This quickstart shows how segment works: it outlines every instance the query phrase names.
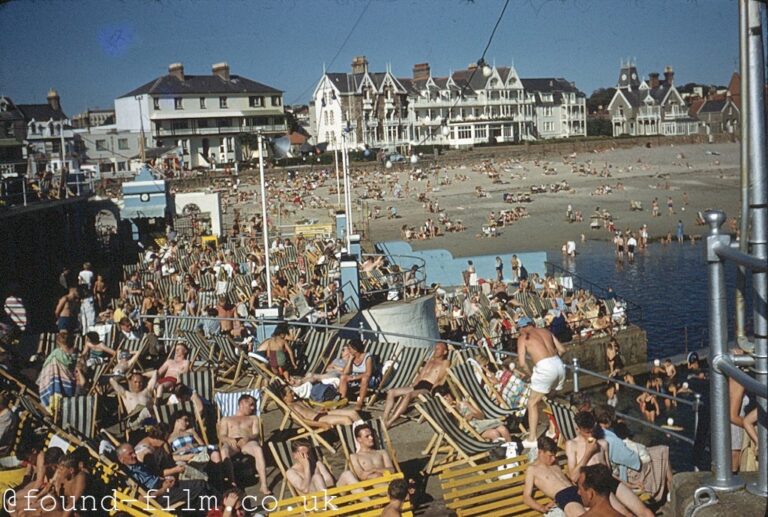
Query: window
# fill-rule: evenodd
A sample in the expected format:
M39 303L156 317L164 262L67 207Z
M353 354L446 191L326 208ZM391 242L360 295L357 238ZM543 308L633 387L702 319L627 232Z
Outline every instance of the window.
M126 171L126 162L122 161L120 162L118 162L118 171Z
M99 151L106 151L107 147L106 140L96 140L96 150Z
M282 104L282 100L280 96L272 96L271 101L272 106L281 106Z
M206 98L204 97L200 97L199 99L200 105L200 109L206 109Z
M471 127L467 125L463 126L458 126L458 139L467 139L471 138Z
M208 119L199 119L197 122L198 128L207 128L208 126Z
M153 98L153 106L155 110L160 110L160 99L158 98Z
M182 99L181 97L178 97L174 98L174 109L177 110L182 110L183 108Z
M223 96L221 97L219 97L219 107L222 109L226 109L227 107L227 97Z
M188 121L186 120L176 120L172 121L172 129L175 130L187 129L188 127Z
M481 139L487 138L487 128L485 127L476 127L475 130L475 138L483 138Z
M128 140L127 138L119 138L118 141L118 149L121 150L127 150L129 149Z
M249 106L252 107L259 107L263 106L263 98L260 96L250 96L249 99Z

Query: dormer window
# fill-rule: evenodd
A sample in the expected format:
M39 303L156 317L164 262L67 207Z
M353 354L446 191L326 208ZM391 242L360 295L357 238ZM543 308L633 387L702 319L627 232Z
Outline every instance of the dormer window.
M227 97L223 96L221 97L219 97L219 105L220 109L226 109L228 106Z
M153 98L153 106L154 110L160 110L160 99L158 98Z
M177 110L182 110L183 108L182 98L181 97L178 97L174 98L174 109Z

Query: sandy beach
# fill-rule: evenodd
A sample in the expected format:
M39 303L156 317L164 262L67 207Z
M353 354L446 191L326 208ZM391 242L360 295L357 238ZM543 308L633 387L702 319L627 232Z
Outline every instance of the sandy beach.
M452 184L438 187L428 194L430 199L437 201L451 219L461 219L467 230L425 240L412 240L414 249L446 248L456 256L502 252L537 250L558 251L567 240L580 241L582 233L588 239L610 240L611 236L605 229L591 230L589 216L599 207L612 213L617 229L636 230L646 223L652 240L674 232L678 219L682 220L686 234L701 235L706 227L695 224L697 212L710 208L724 209L729 217L737 216L739 205L739 143L714 144L669 145L650 148L641 147L555 157L544 160L495 160L491 163L499 172L502 183L493 183L485 172L476 171L480 163L467 152L465 165L442 167L440 175L446 174L453 179ZM400 227L404 224L415 226L423 224L427 217L434 218L413 195L413 188L418 192L425 191L426 181L411 182L411 198L397 200L385 199L380 205L395 205L401 218L396 222L385 217L370 221L370 233L374 241L400 239ZM525 206L529 216L499 229L499 237L478 237L491 210L497 213L515 206ZM559 183L564 180L572 187L568 192L533 194L531 203L507 203L502 200L504 192L529 192L532 185ZM567 223L565 210L569 204L584 215L583 223ZM571 171L580 167L609 171L610 177L582 175ZM652 218L651 207L653 198L658 198L661 216ZM631 211L630 201L642 202L643 211ZM595 195L596 189L607 184L612 193ZM675 214L668 215L667 196L672 198ZM490 197L478 197L474 191L480 185ZM466 181L455 180L459 175L467 175ZM409 174L400 173L401 184ZM684 193L687 193L688 204L684 205ZM432 175L431 185L437 183Z

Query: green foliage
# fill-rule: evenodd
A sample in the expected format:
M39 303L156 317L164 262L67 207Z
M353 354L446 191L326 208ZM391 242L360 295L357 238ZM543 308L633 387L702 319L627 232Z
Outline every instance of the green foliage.
M587 120L587 134L590 136L612 136L612 126L610 120L603 118L597 118L589 117Z
M586 102L588 114L595 113L601 109L606 110L616 91L616 88L599 88L593 92Z

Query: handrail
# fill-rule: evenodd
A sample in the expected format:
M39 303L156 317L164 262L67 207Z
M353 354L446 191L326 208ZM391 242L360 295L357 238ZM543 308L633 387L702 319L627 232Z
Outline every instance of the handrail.
M629 420L653 429L675 438L693 445L695 444L695 440L676 432L646 421L618 411L615 414L625 420Z
M730 248L730 236L719 232L726 219L723 211L707 211L703 217L710 227L706 241L706 255L709 280L709 316L710 340L709 361L712 366L710 377L710 411L712 463L712 477L703 483L714 489L725 490L737 490L744 486L743 480L731 471L731 438L729 377L757 396L758 414L765 415L768 390L765 383L768 378L768 342L765 307L766 291L766 265L765 256L761 257L758 244L764 245L768 228L756 229L753 222L751 241L758 255L751 255ZM754 312L754 363L752 367L754 378L741 371L736 365L743 362L728 353L725 284L725 263L727 259L743 267L752 275L752 287L756 301ZM747 486L748 491L764 497L768 495L768 432L764 417L757 419L757 442L759 472L757 482Z

